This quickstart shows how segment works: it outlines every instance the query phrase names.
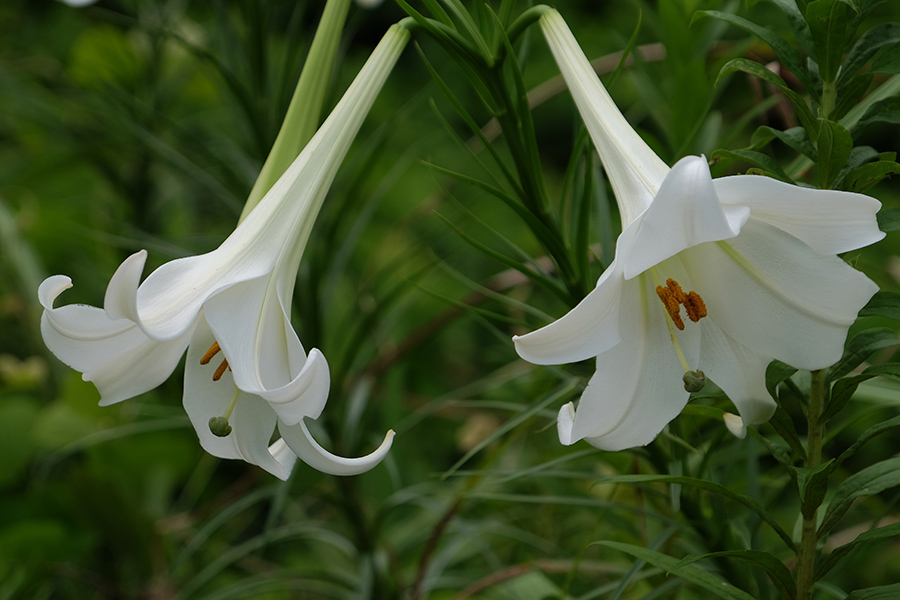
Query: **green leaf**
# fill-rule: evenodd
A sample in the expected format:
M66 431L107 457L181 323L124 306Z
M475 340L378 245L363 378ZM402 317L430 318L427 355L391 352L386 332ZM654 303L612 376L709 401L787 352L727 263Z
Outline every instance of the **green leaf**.
M893 161L879 161L861 166L851 170L843 179L841 187L851 192L862 192L877 184L884 179L900 173L900 164ZM879 226L883 231L892 231L900 228L900 223L887 221L888 213L897 209L889 209L886 211L882 211L878 214ZM887 230L883 227L892 227Z
M779 398L777 391L777 386L792 376L799 370L780 361L774 360L767 366L765 377L766 387L773 399L777 402Z
M838 0L816 0L808 4L805 16L813 39L820 76L824 82L833 82L839 69L847 41L850 18L848 11L848 5Z
M769 423L783 440L787 442L792 451L802 460L805 460L806 456L805 448L798 435L793 421L788 413L779 405L769 422Z
M853 148L853 140L849 131L837 122L824 119L820 119L821 125L817 142L818 154L818 169L817 173L818 187L822 189L832 189L838 175L849 159Z
M611 88L624 66L628 58L632 53L637 43L642 21L642 11L639 10L636 24L631 36L622 52L621 57L614 71L606 83L606 88Z
M895 42L878 53L873 62L871 68L871 73L879 73L896 74L900 73L900 42Z
M850 78L846 84L838 89L836 105L831 114L831 118L839 121L855 106L859 103L868 91L874 78L873 74L868 73Z
M441 214L437 212L437 216L450 226L465 241L480 251L508 267L518 271L530 279L541 285L565 301L569 298L564 290L560 287L558 283L528 265L515 260L493 249L466 233Z
M883 209L876 214L879 229L884 232L888 232L900 230L900 208L893 208L889 209Z
M846 375L858 366L877 350L894 346L900 345L900 339L893 330L886 328L872 328L861 332L854 336L848 343L842 358L829 372L829 380L833 381Z
M683 561L657 551L635 545L609 541L601 541L597 544L618 550L635 557L680 577L712 593L717 597L729 600L753 600L753 597L711 573L692 564L684 564Z
M900 583L890 585L874 587L856 590L850 593L844 600L896 600L900 594Z
M802 49L809 55L814 54L814 48L809 27L795 0L773 0L782 10L787 16L791 27Z
M840 465L843 461L855 454L857 450L874 437L890 432L900 427L900 416L898 416L879 423L862 433L853 444L842 453L835 461L835 467ZM898 371L900 371L900 365L898 365Z
M893 319L900 319L900 292L880 290L872 297L865 307L860 311L859 316L876 316L885 317ZM897 226L900 227L900 209L894 209L896 216Z
M833 386L828 404L823 415L823 422L832 418L845 407L861 383L877 376L893 376L900 377L900 364L891 362L870 367L857 376L840 379Z
M529 408L503 425L472 448L461 458L445 472L440 476L443 481L450 476L472 457L495 440L501 437L548 406L564 398L574 390L577 384L577 378L571 378L562 387L549 393Z
M801 502L801 510L804 517L810 518L814 515L824 499L828 486L828 480L833 470L834 458L813 468L795 467L797 475L796 481Z
M866 531L859 535L852 541L837 548L832 551L817 569L814 576L814 580L819 580L841 561L852 550L858 546L865 543L894 537L900 535L900 523L894 523L894 524ZM896 598L895 594L889 598ZM895 593L900 593L899 589Z
M861 117L854 127L854 133L858 134L870 125L877 123L885 123L896 124L900 123L900 96L892 96L872 104Z
M350 2L327 2L318 26L281 127L243 208L240 219L245 219L291 164L315 134L318 128L322 109L329 86L335 58L341 40Z
M488 68L493 66L494 57L487 42L481 34L475 21L466 9L464 5L458 0L443 0L450 13L454 17L461 23L463 28L469 35L481 54Z
M784 93L794 106L801 124L806 128L810 136L818 136L819 123L813 114L805 99L787 85L785 81L761 64L747 59L739 58L730 61L723 66L718 75L716 83L721 80L723 76L736 71L742 71L771 83Z
M765 154L750 150L735 150L717 149L711 155L711 160L716 161L723 159L728 159L746 162L762 169L767 176L789 183L795 183L783 170L777 161Z
M659 475L619 475L599 479L596 483L665 483L676 484L696 488L726 497L748 508L760 516L781 538L789 548L796 550L796 546L792 539L760 503L751 497L734 491L725 486L711 481L685 476Z
M433 14L436 19L445 25L455 30L456 28L448 14L444 10L436 0L423 0L423 3L429 11Z
M816 88L803 64L799 55L792 45L768 27L763 27L733 14L717 11L698 11L697 16L703 14L729 23L739 27L761 39L773 49L789 71L797 77L809 93L813 92Z
M478 598L488 598L492 600L541 600L563 598L568 598L548 577L538 570L533 570L491 586L491 596L478 596Z
M796 597L796 585L790 571L780 559L764 551L752 550L739 550L737 551L724 551L711 553L703 555L692 555L682 560L682 564L689 564L707 558L734 558L765 569L772 582L780 593L782 598L792 599Z
M894 23L883 23L873 27L862 35L850 51L841 69L840 82L844 82L849 78L853 76L884 46L900 41L900 24Z
M843 517L848 511L856 498L874 495L892 487L900 485L900 457L896 457L872 465L847 478L838 488L831 500L822 523L818 530L819 538L829 532Z
M809 157L812 161L817 161L817 152L815 144L809 138L805 128L800 127L796 127L783 131L766 126L759 126L751 138L751 146L748 150L757 150L763 148L776 138L799 153Z

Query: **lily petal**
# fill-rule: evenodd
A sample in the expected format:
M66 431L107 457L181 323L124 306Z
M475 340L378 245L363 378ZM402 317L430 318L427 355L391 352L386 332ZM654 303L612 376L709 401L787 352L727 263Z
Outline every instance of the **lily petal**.
M127 319L135 323L139 321L137 306L137 292L147 256L146 250L140 250L127 258L118 268L110 280L104 299L104 309L110 319Z
M743 206L723 206L719 201L706 160L698 156L688 156L676 163L662 183L652 204L631 226L637 226L632 244L624 260L624 275L627 280L683 250L704 242L723 240L737 236L750 214L750 210Z
M204 306L204 315L232 369L236 385L244 391L261 397L271 403L279 418L289 425L294 425L305 417L318 418L326 403L330 387L330 375L326 359L320 351L313 349L307 357L277 293L273 291L270 278L260 278L239 283L211 297Z
M357 458L344 458L331 453L324 449L311 435L304 421L300 420L296 425L290 426L279 422L279 430L288 447L304 462L310 466L326 474L345 476L356 475L368 471L380 463L389 451L395 434L393 430L388 431L381 445L373 452L365 456Z
M804 242L819 254L836 254L870 245L882 239L886 233L879 231L875 215L882 205L878 200L861 194L842 191L810 189L784 183L768 177L753 175L722 177L713 182L723 204L748 206L754 219L759 219L783 230Z
M534 364L558 364L574 362L591 358L613 347L621 341L618 329L620 298L623 283L621 261L614 261L601 276L595 288L579 304L563 317L544 327L525 335L512 337L517 353L524 359Z
M703 319L700 323L703 338L700 363L706 376L713 380L729 397L737 408L741 416L741 426L745 435L747 425L764 423L770 419L776 409L776 404L769 394L765 386L765 371L771 359L752 350L728 336L710 319Z
M236 387L230 373L226 371L219 381L213 381L210 372L200 365L200 359L215 338L207 325L201 322L197 327L188 350L184 387L184 407L200 440L202 446L209 454L226 459L242 459L250 463L257 465L281 479L287 479L296 458L289 452L285 452L284 443L269 445L278 417L268 403L256 396L243 392ZM210 431L209 420L214 417L223 416L234 398L234 407L229 419L232 431L228 436L218 437Z
M797 238L769 224L751 218L744 227L741 235L731 240L700 245L682 252L679 257L690 271L695 289L705 300L709 316L727 335L760 354L778 359L800 369L812 370L827 367L840 359L848 329L861 309L878 289L877 285L836 256L818 254Z
M58 308L52 307L56 297L71 286L71 280L65 276L57 275L44 280L39 289L39 298L45 309L41 322L41 332L47 346L62 362L83 373L83 379L94 383L101 395L100 404L104 406L141 394L160 385L174 371L190 339L190 332L167 342L158 342L147 337L136 324L126 319L110 319L103 309L82 305L69 305Z
M740 416L727 412L723 414L723 421L727 429L736 437L743 440L746 436L747 428Z
M597 370L584 391L576 411L569 442L584 439L596 447L607 450L619 450L649 443L657 436L664 426L681 412L689 397L682 384L683 370L675 352L666 323L665 308L659 303L648 276L640 276L623 285L621 327L622 340L618 345L597 357ZM689 364L697 364L700 351L700 330L696 327L688 327L676 335ZM677 264L667 265L684 282L690 281L679 270Z
M669 170L667 166L639 136L625 119L607 92L563 19L556 10L545 12L540 21L541 28L598 152L619 204L623 228L629 224L649 206Z

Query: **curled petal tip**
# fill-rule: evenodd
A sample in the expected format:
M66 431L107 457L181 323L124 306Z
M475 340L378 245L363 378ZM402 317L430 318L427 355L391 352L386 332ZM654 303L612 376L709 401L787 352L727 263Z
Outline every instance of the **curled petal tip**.
M356 475L368 471L380 463L390 450L396 432L389 430L380 446L370 454L356 458L347 458L335 455L323 448L311 435L304 421L302 419L296 426L289 426L280 423L279 429L285 442L301 461L326 474L345 476Z
M572 440L572 432L574 424L575 414L575 408L574 403L570 402L560 408L558 415L557 428L560 441L564 446L572 445L576 440Z
M723 414L723 420L728 430L736 437L740 439L746 438L747 428L743 420L740 416L727 412Z
M40 302L44 309L48 310L52 310L54 300L65 290L73 287L71 279L67 276L63 275L56 275L46 278L40 285L38 291L38 297Z

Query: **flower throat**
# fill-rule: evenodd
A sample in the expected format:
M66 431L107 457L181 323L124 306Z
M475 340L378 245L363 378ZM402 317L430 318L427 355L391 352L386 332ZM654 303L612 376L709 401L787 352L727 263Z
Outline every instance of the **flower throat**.
M689 319L695 323L707 315L706 305L701 296L695 291L684 293L678 282L671 278L667 278L665 286L659 284L659 280L655 268L651 270L651 276L657 285L656 292L668 315L666 323L672 343L684 371L683 381L685 390L691 393L700 391L705 385L706 379L702 370L691 370L681 348L672 325L683 331L686 325L681 317L680 310L683 305Z
M232 429L228 420L235 406L240 391L236 389L233 395L224 415L211 418L209 422L209 427L211 432L218 437L226 437L231 433ZM207 365L221 350L220 345L215 341L212 345L200 360L200 365ZM230 369L227 359L223 359L216 369L212 377L213 381L219 381L227 369Z

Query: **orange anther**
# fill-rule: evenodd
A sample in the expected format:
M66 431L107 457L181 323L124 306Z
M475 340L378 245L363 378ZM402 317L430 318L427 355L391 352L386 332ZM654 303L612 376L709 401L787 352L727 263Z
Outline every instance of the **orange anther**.
M221 349L217 341L212 344L212 345L200 360L200 365L205 365L209 363L215 355L219 353Z
M700 295L693 291L691 291L685 298L683 302L688 316L692 322L696 322L707 315L707 310L704 302Z
M691 321L696 322L707 315L707 310L704 302L698 293L692 291L686 294L675 280L668 278L665 287L657 285L656 292L675 325L679 330L683 330L685 326L680 314L680 308L683 303L687 314Z
M213 376L213 381L218 381L229 367L227 360L223 359L221 363L217 368Z
M676 327L680 330L684 330L684 324L680 316L680 301L673 292L671 286L667 287L657 286L656 292L671 318Z

